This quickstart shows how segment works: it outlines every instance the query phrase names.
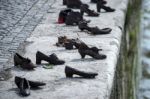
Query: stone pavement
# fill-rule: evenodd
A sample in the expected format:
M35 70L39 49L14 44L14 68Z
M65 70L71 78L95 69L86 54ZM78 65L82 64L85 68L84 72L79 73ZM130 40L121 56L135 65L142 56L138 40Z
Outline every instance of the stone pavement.
M59 12L62 9L66 7L62 5L62 0L56 0L56 1L47 12L43 17L41 22L39 23L31 34L25 41L30 43L25 47L25 56L30 58L35 64L35 55L38 50L48 55L54 53L58 55L60 59L63 59L67 62L63 65L54 66L53 69L44 69L41 65L37 67L34 71L26 71L19 68L12 68L12 72L13 78L9 79L8 81L4 81L0 82L0 99L10 99L11 96L14 99L20 99L21 97L17 94L18 90L17 91L16 86L14 83L14 78L17 74L17 76L25 77L28 79L42 81L46 82L47 85L39 90L31 90L31 95L26 99L35 99L33 98L40 99L109 99L111 91L113 84L115 69L117 61L119 54L122 35L124 27L124 23L126 11L128 0L108 0L108 5L109 5L117 10L113 13L101 13L99 17L89 17L85 15L84 16L85 19L89 19L92 21L88 24L91 26L98 26L99 28L103 28L108 27L112 28L112 32L110 34L93 36L79 30L77 26L67 26L63 24L56 24ZM57 36L63 36L65 35L71 38L79 38L90 46L95 46L104 50L99 53L107 54L107 59L103 60L95 60L89 57L82 59L81 58L77 50L65 50L64 48L58 47L54 45L57 41ZM82 79L78 78L72 79L66 78L64 73L64 69L66 65L85 71L89 71L98 72L99 75L94 79ZM89 4L91 9L95 9L96 8L95 4L91 4L89 0L81 0L86 3ZM43 1L45 0L40 0Z
M4 70L9 68L13 65L10 62L10 60L15 52L16 52L19 46L25 41L27 37L29 37L31 33L40 22L43 17L44 14L47 13L48 10L51 9L52 4L56 1L54 0L0 0L0 65L0 79L3 80L3 76L6 76L2 73L4 73Z

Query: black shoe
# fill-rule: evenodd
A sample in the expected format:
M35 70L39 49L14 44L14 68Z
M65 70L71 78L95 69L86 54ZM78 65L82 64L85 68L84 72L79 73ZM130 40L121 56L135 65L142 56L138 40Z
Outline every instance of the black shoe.
M98 0L91 0L91 3L97 3Z
M57 54L52 53L54 54L49 55L51 65L52 64L57 65L61 65L65 63L65 61L64 60L60 60L56 55Z
M81 31L85 30L90 31L90 27L88 26L88 22L84 21L80 21L78 25L78 27Z
M61 10L59 14L58 21L59 24L65 23L66 19L67 16L69 12L72 12L72 10L67 8L68 9Z
M37 51L36 56L36 64L41 64L42 59L43 60L46 61L50 64L56 65L60 65L65 63L65 61L58 59L59 58L55 55L57 54L54 54L54 53L48 56L39 51Z
M101 12L101 9L103 9L107 12L114 12L116 10L107 6L104 5L107 3L107 2L103 0L98 0L97 5L97 12Z
M93 16L94 17L95 16L96 17L100 15L93 10L90 10L88 5L86 4L82 4L80 7L80 12L83 16L84 12L88 14L88 16Z
M17 77L15 77L15 83L19 89L19 91L20 95L25 96L29 96L30 94L30 85L28 81L29 80L27 80L24 78L17 79L19 78Z
M108 2L104 0L91 0L91 4L92 3L102 2L102 4L106 4Z
M88 22L82 21L80 21L78 25L78 27L81 31L86 30L90 32L91 34L96 35L104 34L108 34L113 30L109 28L100 29L97 27L89 27L87 23Z
M84 49L88 49L91 50L96 53L100 53L98 52L103 50L101 49L96 48L98 47L90 47L92 48L88 47L88 45L83 42L78 40L79 41L77 41L73 43L76 48L78 49L82 46L83 47L84 45Z
M79 0L67 0L67 7L70 8L77 8L77 9L81 7L79 6L83 3Z
M79 49L78 51L81 56L81 58L85 58L86 55L88 55L95 59L106 59L106 55L101 54L97 53L92 50L88 49L88 50Z
M88 72L80 71L76 69L72 68L68 66L67 67L66 65L65 70L66 77L72 78L74 74L77 75L78 75L84 78L95 78L96 75L97 77L98 73Z
M86 46L83 45L79 47L78 51L81 56L81 58L85 58L86 55L88 55L95 59L106 59L106 55L100 54L98 52L98 48L90 48Z
M84 20L82 15L80 14L82 13L75 11L77 12L73 11L71 12L69 12L66 18L65 23L67 25L78 25L79 22L83 20Z
M35 88L46 85L46 83L36 81L32 81L28 80L29 84L31 88ZM18 87L20 81L23 79L25 79L17 76L15 77L15 81Z
M37 67L32 63L30 59L22 57L22 56L17 53L14 55L14 66L18 66L18 64L21 68L25 69L32 70Z
M37 88L41 86L45 86L46 84L46 83L35 81L29 81L29 83L32 89L33 88Z

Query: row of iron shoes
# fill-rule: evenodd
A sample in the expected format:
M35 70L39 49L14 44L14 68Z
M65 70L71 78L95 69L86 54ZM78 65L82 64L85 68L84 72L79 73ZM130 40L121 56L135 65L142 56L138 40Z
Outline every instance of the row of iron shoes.
M97 27L98 26L92 27L88 26L88 23L90 23L90 20L85 20L83 17L84 13L87 13L88 16L93 17L98 17L99 15L99 13L96 13L99 12L101 12L101 9L105 10L107 12L113 12L116 10L110 7L106 6L107 2L103 0L91 0L91 2L96 3L97 9L97 11L98 12L94 12L96 11L89 9L89 6L88 5L83 3L79 0L63 0L63 4L67 6L67 8L60 11L58 21L59 24L65 23L67 25L78 25L78 28L82 31L86 31L90 34L95 35L108 34L113 30L109 28L105 28L101 29ZM80 11L74 11L70 8L73 8L80 9Z
M100 29L97 27L90 27L86 24L90 22L91 21L85 21L87 20L83 19L83 13L85 12L90 16L99 16L99 14L88 8L90 7L86 4L84 4L79 0L63 0L63 5L67 5L68 8L80 8L80 12L75 12L71 9L67 9L60 11L58 21L59 25L61 23L65 23L68 25L78 25L79 29L82 30L86 30L90 32L92 34L107 34L111 32L111 29L109 28ZM70 39L65 36L60 36L59 38L58 36L58 41L56 44L56 46L60 47L64 47L68 50L75 49L73 48L78 49L78 51L81 56L81 58L85 58L86 55L88 55L94 58L95 59L105 59L107 55L99 54L99 51L103 49L98 49L97 47L90 47L86 44L77 38L78 39ZM16 76L15 79L15 83L19 89L19 94L23 96L29 96L30 94L30 89L34 88L38 88L41 86L47 85L46 84L46 83L35 81L28 80L25 78L20 77ZM43 63L40 62L44 61L48 62L50 64L57 65L61 65L65 63L65 61L58 58L58 57L56 54L46 55L43 53L39 51L37 51L36 56L36 64L38 65ZM32 70L38 66L35 66L29 58L25 58L17 53L14 56L14 65L23 68L23 69ZM77 69L67 66L66 65L65 70L66 77L72 78L74 74L78 75L84 78L96 78L94 77L98 75L98 73L91 72L87 72L81 71ZM97 11L100 12L100 9L103 9L107 11L108 12L112 12L116 10L106 6L105 5L107 2L103 0L92 0L90 1L97 4Z

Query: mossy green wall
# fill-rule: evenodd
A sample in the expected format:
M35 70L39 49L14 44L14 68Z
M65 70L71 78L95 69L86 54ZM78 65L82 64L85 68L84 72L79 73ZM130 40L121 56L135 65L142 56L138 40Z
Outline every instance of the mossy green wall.
M122 42L120 52L120 56L117 67L114 84L114 89L113 87L111 99L136 99L136 90L138 82L138 72L137 74L138 68L138 64L139 60L138 55L139 57L138 43L140 24L140 14L141 4L141 0L129 0L128 8L126 16L125 26L125 30L123 35L122 38Z

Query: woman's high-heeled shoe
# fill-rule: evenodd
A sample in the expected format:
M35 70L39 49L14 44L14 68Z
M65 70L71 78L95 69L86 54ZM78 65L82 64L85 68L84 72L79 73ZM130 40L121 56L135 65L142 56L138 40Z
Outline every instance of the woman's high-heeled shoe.
M43 60L49 63L50 64L56 65L60 65L65 63L65 61L59 59L56 55L55 53L54 55L54 53L48 56L39 51L37 51L36 56L36 64L41 64L42 59Z
M21 68L31 70L35 68L36 68L36 67L29 58L25 58L20 55L17 53L15 53L14 58L14 66L18 66L18 64Z
M98 50L94 51L96 50L91 49L84 45L81 45L78 50L78 51L81 56L81 58L85 58L86 55L88 55L95 59L105 59L106 57L106 55L100 54L99 55Z

